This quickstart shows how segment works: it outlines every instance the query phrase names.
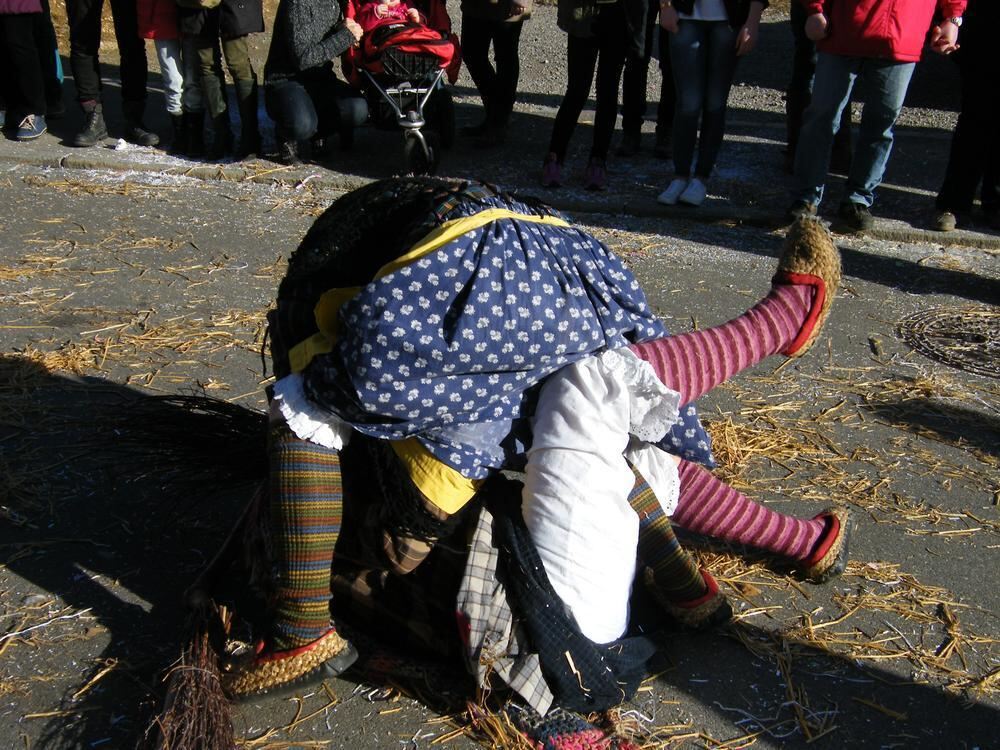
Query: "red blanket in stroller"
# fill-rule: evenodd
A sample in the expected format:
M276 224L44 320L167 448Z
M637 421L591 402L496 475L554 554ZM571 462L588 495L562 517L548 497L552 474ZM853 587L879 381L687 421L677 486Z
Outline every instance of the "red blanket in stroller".
M410 4L418 8L426 19L426 23L385 19L363 36L359 47L350 49L343 57L344 75L354 85L360 83L360 70L364 69L374 76L387 76L394 79L421 78L438 69L444 69L450 84L457 79L461 63L460 47L457 35L452 32L451 21L446 9L444 0L426 0ZM362 0L348 0L345 15L350 18L357 16Z

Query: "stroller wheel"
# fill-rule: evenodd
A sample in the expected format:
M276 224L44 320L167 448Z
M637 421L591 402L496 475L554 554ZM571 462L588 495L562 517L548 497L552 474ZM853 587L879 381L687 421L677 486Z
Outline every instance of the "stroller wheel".
M404 162L409 173L417 175L426 174L433 174L437 168L440 156L440 141L434 133L423 133L419 131L409 131L405 134L404 147Z

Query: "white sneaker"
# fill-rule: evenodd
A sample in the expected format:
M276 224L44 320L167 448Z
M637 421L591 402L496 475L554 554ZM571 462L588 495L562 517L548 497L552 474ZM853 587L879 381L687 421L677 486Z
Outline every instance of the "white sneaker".
M700 206L704 201L706 197L707 191L705 184L698 178L692 178L677 199L678 202L692 206Z
M665 190L659 194L657 201L662 204L667 205L675 205L681 195L689 185L688 180L683 178L674 178Z

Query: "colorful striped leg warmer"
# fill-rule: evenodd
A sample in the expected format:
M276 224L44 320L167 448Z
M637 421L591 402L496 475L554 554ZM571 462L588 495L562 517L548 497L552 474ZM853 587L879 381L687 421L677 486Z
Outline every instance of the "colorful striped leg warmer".
M269 444L271 516L278 576L278 603L271 635L273 649L286 650L315 641L330 629L330 582L333 553L342 521L342 483L338 451L297 438L285 425L272 429Z
M636 471L636 482L628 500L640 519L638 553L643 563L652 569L657 588L668 599L675 602L693 601L701 597L707 592L707 586L699 568L687 551L681 547L672 529L670 521L648 483Z
M827 524L823 518L802 520L773 511L751 500L719 479L699 465L682 460L679 466L680 488L678 505L671 518L677 525L694 532L751 547L763 549L796 561L806 560L822 536Z
M776 285L764 299L742 315L720 326L659 339L629 346L635 354L652 365L657 375L665 385L681 394L681 404L690 403L739 372L788 347L802 328L812 304L813 290L805 285Z

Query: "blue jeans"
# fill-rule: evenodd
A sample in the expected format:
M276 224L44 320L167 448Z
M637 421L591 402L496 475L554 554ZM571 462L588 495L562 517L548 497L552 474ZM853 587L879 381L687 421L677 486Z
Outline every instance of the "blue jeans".
M795 198L817 206L822 200L833 139L839 127L842 110L847 105L856 82L864 108L847 183L847 191L844 200L870 207L874 202L874 190L881 183L893 143L893 126L900 112L915 64L819 53L811 103L806 111L795 158Z
M265 82L265 104L267 113L275 123L278 141L307 141L315 135L323 137L353 129L366 121L368 114L367 104L362 94L337 77L329 66L300 73L296 78Z
M677 33L670 36L669 53L676 91L676 100L673 131L673 156L676 174L680 176L691 176L696 140L698 152L696 175L706 180L714 167L724 136L727 100L736 66L736 32L727 21L696 21L681 18ZM698 139L699 115L701 119L701 133Z

